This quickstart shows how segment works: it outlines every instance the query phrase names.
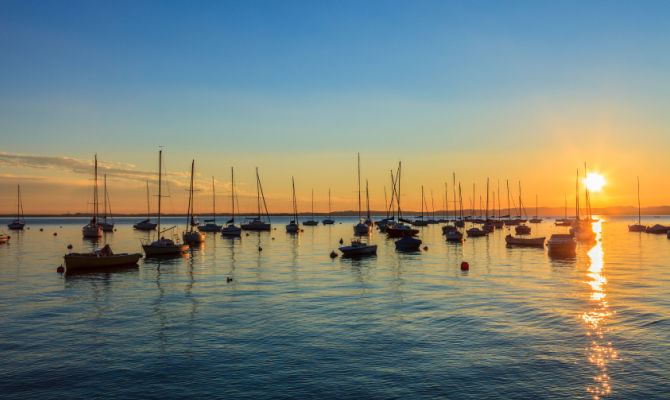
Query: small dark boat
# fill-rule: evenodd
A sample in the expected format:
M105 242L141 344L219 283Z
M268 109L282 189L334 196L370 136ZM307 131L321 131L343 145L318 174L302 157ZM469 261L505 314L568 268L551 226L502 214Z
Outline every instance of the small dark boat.
M463 240L463 235L460 231L456 230L451 230L453 231L450 231L445 234L446 238L447 241L452 242L462 242Z
M418 251L422 242L421 240L410 236L405 236L395 242L396 250L403 251Z
M343 257L357 257L369 255L375 255L377 250L377 245L370 245L363 243L357 239L352 239L350 246L345 246L338 248L342 252Z
M466 232L469 238L470 237L479 237L486 236L487 234L487 232L479 228L475 227L468 229Z
M559 257L574 257L576 248L576 242L573 236L569 234L553 234L547 243L548 251L550 256Z

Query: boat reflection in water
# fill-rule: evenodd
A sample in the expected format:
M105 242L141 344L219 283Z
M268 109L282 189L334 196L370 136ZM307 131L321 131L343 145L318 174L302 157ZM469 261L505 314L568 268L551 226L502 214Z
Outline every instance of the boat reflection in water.
M607 369L608 363L617 358L617 352L605 336L603 326L611 315L607 298L607 281L603 270L604 264L601 237L602 219L593 223L593 230L596 235L596 244L588 253L590 264L586 274L589 280L585 282L590 286L590 299L592 306L590 310L583 313L580 318L587 324L588 330L587 334L591 339L587 352L588 361L597 367L597 373L593 378L593 383L585 389L596 399L611 393L610 380Z

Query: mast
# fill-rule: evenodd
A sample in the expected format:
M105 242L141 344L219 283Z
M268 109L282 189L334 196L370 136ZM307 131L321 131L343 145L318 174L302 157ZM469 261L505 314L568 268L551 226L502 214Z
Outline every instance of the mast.
M518 207L519 213L519 217L521 220L522 215L521 206L522 208L522 203L521 188L520 181L518 181L519 189L519 209Z
M510 199L509 182L510 181L506 180L507 192L508 214L508 219L511 219L511 212Z
M190 181L189 194L187 214L187 229L192 232L193 229L193 191L194 177L193 179L194 173L194 160L192 160L191 174Z
M485 220L488 221L489 219L489 213L488 215L489 210L488 205L489 207L489 179L487 176L487 185L486 204L486 211Z
M576 220L578 223L580 219L579 216L579 177L578 179L579 173L577 168L576 176L577 174L576 181Z
M422 184L421 189L422 189L421 196L421 219L423 222L424 206L424 188Z
M234 174L234 167L231 166L231 204L232 216L231 221L232 219L232 224L234 224L235 208L235 195Z
M311 200L311 208L312 220L314 220L314 191L312 187Z
M459 191L459 198L460 210L460 214L459 219L462 220L463 216L463 207L461 190L461 186L460 181L458 185Z
M216 211L215 200L216 196L215 195L215 180L213 176L212 175L212 180L213 198L213 223L216 223Z
M536 210L535 217L537 220L538 216L538 196L536 193Z
M445 218L445 223L448 218L448 191L447 182L444 182L445 188L445 210L444 214Z
M329 187L328 196L328 210L329 218L331 218L331 190Z
M638 225L641 225L641 220L640 201L640 192L639 175L637 178L637 184L638 210Z
M454 220L456 220L457 214L456 192L456 185L455 176L455 172L452 172L453 180L453 184L452 189L453 187L454 208Z
M147 215L148 221L150 218L150 203L149 186L149 182L147 179L146 184L147 203Z
M262 219L261 218L260 196L260 182L258 170L258 167L256 167L257 188L257 204L258 216L258 220Z
M368 185L368 181L366 178L366 197L367 215L367 221L371 222L372 221L370 212L369 195Z
M98 200L99 202L98 195L97 171L97 154L95 154L94 171L94 223L97 224L98 220Z
M298 222L298 218L297 205L295 190L294 178L292 175L292 183L293 211L294 221L297 225Z
M360 153L357 153L357 157L358 163L357 162L358 180L358 210L359 224L361 220L361 192L360 171Z
M103 207L104 211L103 216L105 223L107 222L107 191L106 178L107 174L105 173L103 176L104 187L103 194L103 202L104 206Z
M567 220L567 195L568 194L564 193L564 219Z
M388 202L388 197L386 194L386 185L384 185L384 206L386 209L386 219L389 219L390 215L389 214L391 211L391 207L387 206Z
M267 205L264 196L263 190L258 171L258 167L256 167L257 183L257 189L259 193L259 201L258 205L259 209L259 221L260 219L260 200L262 197L262 200L265 212L268 222L268 223L271 222L268 209L267 210Z
M159 187L158 200L158 215L157 224L159 240L160 240L161 236L161 210L162 188L162 150L163 149L159 150L159 176L158 183Z
M434 202L433 191L431 188L431 200L432 216L433 221L435 218L435 213Z
M500 207L500 193L499 184L499 180L498 178L497 187L497 193L498 199L497 197L498 209L498 218L500 221L501 216Z
M401 190L400 192L401 186L400 184L401 180L401 161L399 161L399 163L398 170L396 175L397 185L397 199L396 197L397 203L397 209L398 219L399 221L402 216L400 202Z

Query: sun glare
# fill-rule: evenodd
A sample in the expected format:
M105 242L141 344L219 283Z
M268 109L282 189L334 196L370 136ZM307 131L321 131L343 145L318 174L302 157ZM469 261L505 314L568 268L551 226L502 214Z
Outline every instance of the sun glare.
M601 174L597 173L589 173L584 180L585 185L588 190L593 192L597 192L601 191L606 182L604 178Z

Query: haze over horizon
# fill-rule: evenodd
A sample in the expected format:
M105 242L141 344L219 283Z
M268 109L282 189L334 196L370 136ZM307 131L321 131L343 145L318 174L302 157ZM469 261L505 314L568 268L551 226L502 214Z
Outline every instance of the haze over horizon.
M145 181L156 179L158 146L164 146L171 197L164 211L171 213L185 212L189 162L195 157L198 188L196 210L201 215L211 211L211 176L217 178L217 211L228 213L230 169L234 165L243 213L255 209L254 167L258 166L271 213L289 211L291 175L295 177L300 212L309 212L311 189L315 190L315 210L327 212L328 190L332 190L334 211L357 208L356 153L361 152L362 179L370 181L371 209L384 209L384 186L390 198L390 172L402 159L402 208L419 210L422 184L431 207L431 190L436 209L443 209L445 181L452 202L452 171L461 183L464 208L469 208L473 181L476 185L476 205L484 194L487 176L506 207L506 178L516 199L519 180L529 215L537 193L540 206L562 208L567 193L569 210L574 207L575 171L585 164L605 177L607 184L591 197L593 208L637 205L636 176L640 176L642 207L669 205L670 181L668 174L670 71L670 3L564 2L557 4L529 2L336 2L204 2L195 7L184 2L57 2L4 1L0 7L0 138L0 214L11 214L16 209L16 185L21 183L25 213L72 213L90 211L93 154L97 153L108 182L113 211L120 213L143 213L146 209Z

